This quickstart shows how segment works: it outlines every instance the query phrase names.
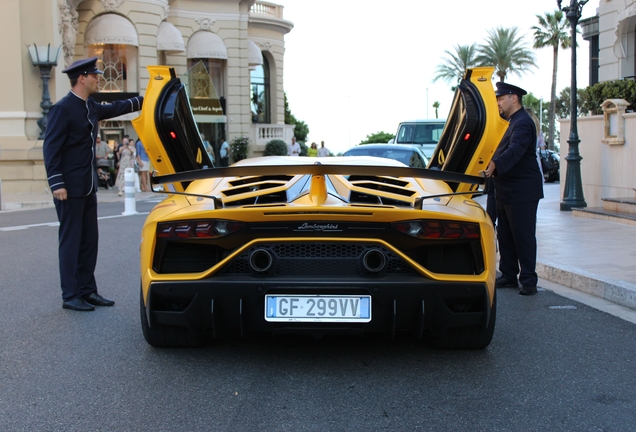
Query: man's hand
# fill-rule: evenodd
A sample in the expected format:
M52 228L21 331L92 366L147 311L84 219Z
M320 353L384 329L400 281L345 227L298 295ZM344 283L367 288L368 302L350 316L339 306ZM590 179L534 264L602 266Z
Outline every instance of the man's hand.
M496 167L495 163L491 160L488 165L488 166L484 172L485 176L488 177L492 177L496 168Z
M62 200L66 200L67 198L67 191L65 188L61 188L54 191L53 192L53 196L55 199Z

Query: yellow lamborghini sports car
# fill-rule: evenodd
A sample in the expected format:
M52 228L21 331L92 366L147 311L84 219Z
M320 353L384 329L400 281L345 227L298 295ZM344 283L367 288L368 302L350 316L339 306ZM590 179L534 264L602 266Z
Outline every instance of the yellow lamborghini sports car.
M213 168L201 142L185 88L171 67L149 67L150 79L141 116L133 123L155 167L151 182L169 195L151 211L143 228L140 253L141 287L140 307L143 336L153 346L199 346L225 333L244 336L260 332L316 335L382 333L392 338L399 332L408 332L435 347L467 349L487 347L492 339L496 313L495 270L496 256L494 228L483 208L471 198L485 181L480 173L486 167L508 124L499 116L489 67L469 70L457 90L443 135L427 168L411 168L393 160L371 157L265 157L246 159L226 168Z

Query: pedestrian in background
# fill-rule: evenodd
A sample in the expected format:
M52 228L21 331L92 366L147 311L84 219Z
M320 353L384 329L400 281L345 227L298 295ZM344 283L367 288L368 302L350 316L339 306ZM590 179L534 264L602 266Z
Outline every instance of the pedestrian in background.
M325 146L324 141L321 141L321 145L319 149L318 150L318 157L328 157L330 153L328 149Z
M301 149L299 143L296 142L296 140L295 136L291 138L291 143L288 147L288 156L299 156L300 154Z
M213 166L215 165L215 159L214 150L212 146L203 133L201 133L200 136L206 152Z
M101 160L108 161L109 150L108 144L102 141L100 136L99 133L96 137L95 152L95 158L98 163Z
M310 157L317 157L318 155L318 150L317 146L315 142L312 142L311 146L310 147L307 151L307 156Z
M220 147L219 150L220 166L225 167L229 166L230 147L226 139L224 138L223 137L223 142Z
M128 168L134 168L136 153L135 147L132 141L131 142L128 138L124 138L123 141L124 144L119 151L119 169L115 185L119 190L117 195L122 196L123 191L125 184L125 170Z
M541 147L543 140L539 120L530 107L525 107L526 111L533 121L535 125L537 138L536 141L536 155L537 163L542 177L543 179L543 171L540 150L541 152Z
M97 259L98 245L97 201L96 194L98 181L95 166L94 149L99 121L140 110L142 106L143 96L101 105L89 96L99 90L99 74L103 73L96 68L97 57L75 61L63 71L69 77L72 90L50 109L43 147L44 163L59 222L59 244L58 251L61 288L64 308L79 311L93 311L95 306L113 306L114 302L99 295L94 274Z
M148 155L140 139L138 139L135 143L136 158L138 166L139 173L140 189L142 192L146 192L150 191L149 180L149 171L150 163Z
M510 124L485 172L487 177L492 177L495 190L495 197L497 205L497 231L500 255L499 269L502 274L496 281L496 288L517 287L521 284L520 295L533 295L537 293L536 257L537 253L536 230L536 217L539 200L543 197L543 181L536 159L537 132L535 124L522 105L522 96L527 94L524 89L502 82L497 82L497 102L501 116L508 120Z

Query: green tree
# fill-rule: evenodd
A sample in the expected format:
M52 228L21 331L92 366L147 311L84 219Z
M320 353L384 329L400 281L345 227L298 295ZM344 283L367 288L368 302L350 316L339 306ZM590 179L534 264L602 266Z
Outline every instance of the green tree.
M636 97L636 81L632 80L613 80L597 83L584 89L578 89L577 96L578 108L581 114L587 114L598 115L603 114L601 104L608 99L623 99L632 104L626 108L633 111L635 109ZM569 117L569 108L566 116Z
M560 119L567 118L570 116L570 87L566 87L560 92L555 104L555 116Z
M379 143L387 143L391 140L395 138L395 135L382 131L371 134L367 135L365 140L364 140L359 143L360 145L364 144Z
M308 154L308 148L304 142L298 142L299 145L301 150L300 151L299 156L307 156Z
M440 103L437 101L435 101L432 105L432 106L435 110L435 117L437 120L438 116L438 110L440 106Z
M232 161L237 162L247 158L249 151L249 145L250 141L248 137L243 136L234 138L230 144L231 153Z
M477 51L476 63L481 66L490 66L495 68L495 74L498 76L499 80L503 82L509 74L515 74L520 76L529 71L531 67L535 67L536 60L532 51L526 47L523 37L518 35L519 28L515 27L509 28L498 27L489 31L485 44L478 46Z
M287 144L283 140L279 140L275 139L270 141L266 144L264 149L263 156L276 156L274 155L287 156L288 152Z
M555 114L557 118L562 119L569 118L571 109L570 87L566 87L560 92L555 104ZM577 116L588 113L586 107L590 100L586 99L586 91L592 87L588 87L585 89L577 88L577 94L578 96L576 100L577 104ZM557 128L555 135L555 151L556 149L556 145L560 140L560 134ZM567 149L565 141L561 147Z
M545 135L549 128L547 117L549 109L549 104L541 99L536 97L533 93L529 93L522 98L524 107L531 108L533 112L540 121L541 123L541 130Z
M284 104L285 120L285 124L295 124L294 135L298 141L305 141L309 133L309 128L307 124L303 121L296 119L294 115L290 111L286 93L284 93Z
M453 46L455 53L448 50L444 51L445 55L442 59L443 63L439 64L436 69L433 82L440 80L456 85L460 82L464 75L466 70L475 66L475 59L477 51L477 48L475 44L467 45L458 45Z
M577 117L583 114L602 114L602 110L599 103L598 111L588 109L592 104L592 100L589 96L589 90L595 86L591 86L584 89L577 89ZM562 119L570 117L571 106L570 91L570 87L565 87L560 93L555 106L555 111L556 117Z
M555 121L557 74L559 48L566 49L570 47L572 43L571 38L566 30L568 23L564 16L562 11L557 10L554 14L546 12L544 16L536 15L539 22L539 26L533 26L534 34L534 48L538 49L546 47L552 47L553 51L553 63L550 102L548 116L548 126L547 145L549 149L554 149L555 129Z

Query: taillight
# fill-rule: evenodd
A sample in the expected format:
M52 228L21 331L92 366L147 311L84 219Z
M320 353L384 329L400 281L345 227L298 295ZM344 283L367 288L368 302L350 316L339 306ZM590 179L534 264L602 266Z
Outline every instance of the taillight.
M408 221L393 223L392 227L400 232L417 238L428 239L480 239L480 234L479 225L474 223L447 221L414 220L416 221Z
M176 133L173 131L172 131L168 134L172 137L170 138L176 139L177 137Z
M245 223L241 222L224 220L200 220L196 221L186 221L158 223L156 232L157 238L164 239L193 238L216 238L228 235L238 231L244 227Z

